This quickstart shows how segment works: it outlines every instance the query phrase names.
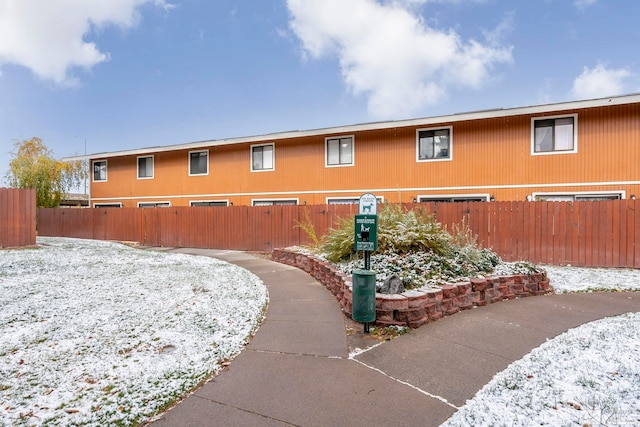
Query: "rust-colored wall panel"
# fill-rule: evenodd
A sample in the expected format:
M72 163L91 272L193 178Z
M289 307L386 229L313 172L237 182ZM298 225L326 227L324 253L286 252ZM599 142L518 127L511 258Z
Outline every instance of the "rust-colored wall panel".
M34 189L24 189L0 188L0 248L9 247L19 247L36 245L36 197Z

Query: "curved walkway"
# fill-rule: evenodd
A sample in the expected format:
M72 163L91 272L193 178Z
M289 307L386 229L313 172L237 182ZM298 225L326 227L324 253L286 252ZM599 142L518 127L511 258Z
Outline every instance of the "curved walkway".
M608 293L551 295L514 300L466 311L424 326L349 359L344 317L335 299L322 285L300 270L241 252L193 249L170 249L166 251L215 257L250 270L260 277L268 288L270 301L265 321L251 342L226 369L153 423L153 427L176 426L414 426L437 426L448 418L496 374L547 340L571 328L600 318L640 310L640 293Z

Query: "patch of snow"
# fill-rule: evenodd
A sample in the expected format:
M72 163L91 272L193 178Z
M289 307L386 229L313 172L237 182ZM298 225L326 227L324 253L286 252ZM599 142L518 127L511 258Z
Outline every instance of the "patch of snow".
M584 292L607 291L640 291L640 270L634 269L608 268L583 268L579 267L542 265L541 267L545 270L556 293Z
M600 425L623 426L640 425L640 313L629 313L620 316L598 320L570 330L540 346L496 376L441 427L464 426L503 426L554 425L571 426Z
M461 409L442 425L443 427L464 426L561 425L609 425L622 426L640 425L640 313L629 313L618 317L603 319L580 326L545 343L498 374ZM556 293L606 291L640 291L640 271L632 269L586 268L543 265Z
M237 355L261 322L268 298L266 289L258 277L242 268L211 258L137 250L120 244L90 240L55 238L37 238L41 248L0 251L0 425L104 425L120 423L127 425L147 420L220 370L223 364Z
M379 346L383 344L384 344L384 342L380 342L368 347L363 349L358 347L354 348L349 354L348 359L353 359L359 355L360 355L374 349Z

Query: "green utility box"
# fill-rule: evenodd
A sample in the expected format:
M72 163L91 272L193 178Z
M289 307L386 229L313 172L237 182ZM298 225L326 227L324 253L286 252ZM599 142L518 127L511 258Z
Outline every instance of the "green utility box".
M352 299L352 319L359 322L364 323L375 322L376 316L375 304L376 284L376 272L369 270L362 270L358 269L353 271L352 280L353 278Z

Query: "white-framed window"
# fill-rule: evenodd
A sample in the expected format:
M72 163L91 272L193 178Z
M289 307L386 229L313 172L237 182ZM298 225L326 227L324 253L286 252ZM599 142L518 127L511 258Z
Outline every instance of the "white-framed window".
M452 140L453 126L446 127L418 129L416 129L416 159L418 162L437 161L447 161L452 160Z
M196 151L189 151L189 176L208 175L209 173L209 150L200 150Z
M92 180L95 182L107 182L107 160L97 160L92 162Z
M617 200L626 199L626 191L597 191L595 192L549 192L536 192L532 193L532 199L535 201L594 201Z
M148 156L141 156L137 157L137 179L154 179L154 158L153 154Z
M171 206L171 202L166 202L162 201L164 202L138 202L137 205L140 208L154 208L158 207L162 208Z
M298 199L252 199L252 206L263 206L284 205L298 205Z
M195 206L209 206L224 207L229 206L229 201L227 200L203 200L201 201L191 201L189 202L190 206L194 207Z
M578 147L577 120L577 114L531 118L531 155L537 155L558 154L577 153Z
M93 206L95 208L122 208L122 203L120 202L116 202L114 203L94 203Z
M275 151L274 144L264 144L260 145L251 145L251 172L273 171L275 168Z
M345 136L325 138L325 166L328 167L354 166L354 137L352 136Z
M326 199L326 204L357 204L359 203L359 199L358 197L348 198L328 197Z
M358 204L360 200L360 197L326 197L326 204ZM379 204L384 202L384 197L380 196L376 197L378 201Z
M415 198L417 202L484 202L490 200L490 194L448 194L446 195L419 195Z

